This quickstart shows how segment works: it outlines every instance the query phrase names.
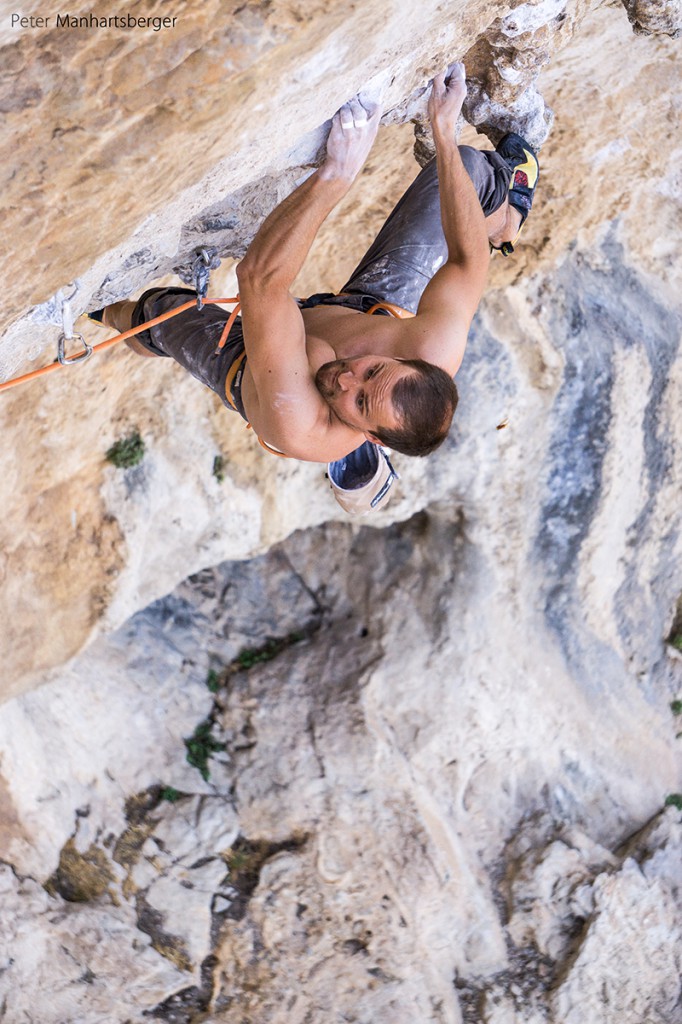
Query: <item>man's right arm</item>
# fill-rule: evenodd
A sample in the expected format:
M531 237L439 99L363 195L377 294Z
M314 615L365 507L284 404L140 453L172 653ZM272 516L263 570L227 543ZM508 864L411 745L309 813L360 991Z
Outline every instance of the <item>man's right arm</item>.
M454 375L461 363L470 324L482 296L489 266L489 247L484 215L474 186L461 160L456 137L456 124L466 92L463 64L455 64L446 72L435 77L429 102L429 111L436 150L443 231L448 247L448 260L434 276L423 293L417 312L418 318L429 333L429 351L425 357Z

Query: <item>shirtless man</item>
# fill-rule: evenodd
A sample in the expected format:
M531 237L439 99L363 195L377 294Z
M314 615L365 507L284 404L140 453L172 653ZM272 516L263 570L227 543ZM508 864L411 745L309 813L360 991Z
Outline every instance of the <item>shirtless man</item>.
M297 459L324 462L339 460L369 439L410 455L428 454L446 437L457 400L452 378L461 364L470 324L483 292L489 260L489 243L498 248L515 238L532 200L533 187L515 191L518 209L508 202L515 166L535 159L530 150L521 148L520 159L456 146L456 124L466 92L464 65L455 64L434 79L428 106L437 156L420 174L339 296L321 295L299 303L289 291L325 218L349 190L366 159L378 131L381 109L353 100L334 115L323 164L267 217L237 269L242 317L231 329L224 349L215 348L228 314L217 306L191 309L141 335L130 345L143 354L171 355L238 410L267 444ZM104 323L123 331L187 301L192 293L182 289L152 289L136 303L118 303L104 310ZM412 318L364 314L379 302L395 302Z

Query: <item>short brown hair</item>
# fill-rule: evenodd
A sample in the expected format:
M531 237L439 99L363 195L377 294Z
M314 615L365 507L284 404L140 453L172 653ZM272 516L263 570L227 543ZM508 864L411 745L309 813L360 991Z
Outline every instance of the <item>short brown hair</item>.
M458 401L458 394L453 379L441 368L420 359L400 360L401 364L415 370L414 374L401 378L393 388L392 401L401 423L397 429L378 428L372 432L382 445L404 454L414 456L425 456L435 450L447 436Z

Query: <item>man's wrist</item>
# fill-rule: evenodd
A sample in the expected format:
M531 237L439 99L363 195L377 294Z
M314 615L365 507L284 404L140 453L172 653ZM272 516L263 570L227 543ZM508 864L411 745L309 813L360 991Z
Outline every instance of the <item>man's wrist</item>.
M325 161L319 168L317 172L319 180L331 184L336 184L340 189L344 188L346 192L350 187L355 179L356 175L346 170L337 164L331 161Z
M457 137L457 121L443 125L439 125L432 122L431 126L434 143L438 149L445 151L453 148L457 148L458 144Z

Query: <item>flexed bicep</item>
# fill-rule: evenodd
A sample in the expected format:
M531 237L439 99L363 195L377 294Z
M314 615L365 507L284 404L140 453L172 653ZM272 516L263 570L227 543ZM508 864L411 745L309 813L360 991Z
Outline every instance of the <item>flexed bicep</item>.
M422 294L415 320L429 341L421 341L423 357L444 369L452 376L458 371L464 354L470 326L484 289L486 275L483 268L474 268L474 272L451 263L446 263L433 277Z
M262 439L283 452L298 458L325 461L330 432L334 425L327 404L316 387L308 359L304 323L297 303L287 293L271 294L266 302L248 300L242 304L244 341L247 357L248 381L244 394L246 411L254 428Z

